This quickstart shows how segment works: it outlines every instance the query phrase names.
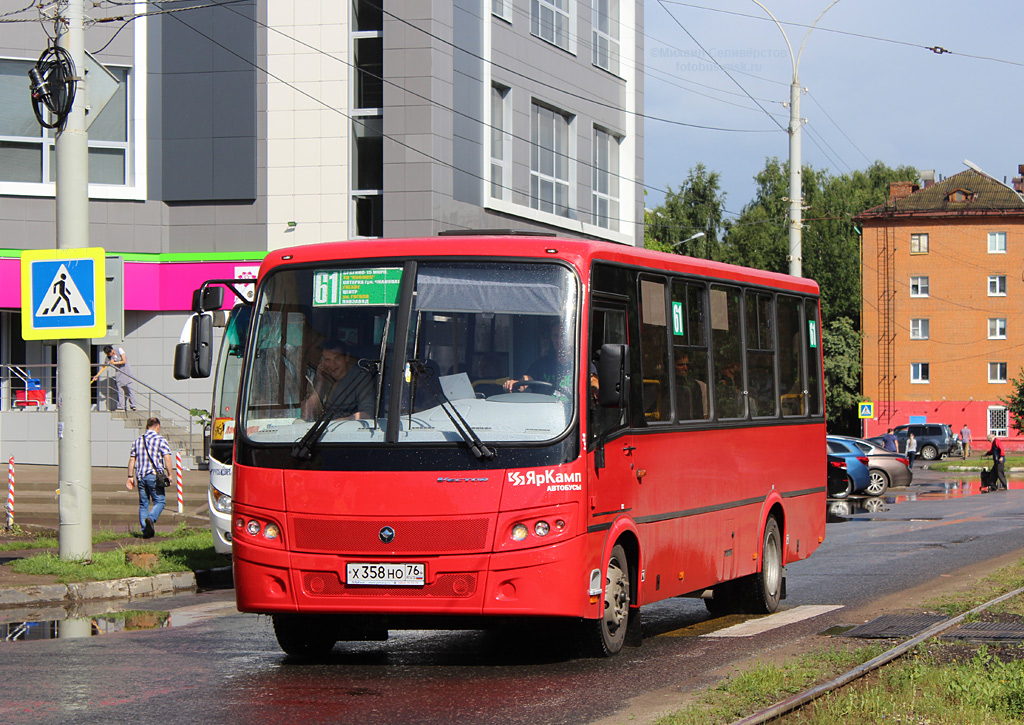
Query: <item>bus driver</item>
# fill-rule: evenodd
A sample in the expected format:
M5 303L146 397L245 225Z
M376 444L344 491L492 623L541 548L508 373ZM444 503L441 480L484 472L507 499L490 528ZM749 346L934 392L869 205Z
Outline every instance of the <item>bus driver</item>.
M311 391L302 405L302 418L312 421L320 416L326 407L334 407L332 419L363 419L372 417L374 401L373 394L373 378L358 366L356 358L349 354L345 344L337 339L323 343L321 359L311 382Z

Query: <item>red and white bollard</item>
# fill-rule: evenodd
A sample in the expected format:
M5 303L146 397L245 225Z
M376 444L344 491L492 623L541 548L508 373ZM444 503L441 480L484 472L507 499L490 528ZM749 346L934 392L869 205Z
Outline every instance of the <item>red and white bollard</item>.
M177 491L178 513L183 513L184 509L183 502L183 472L181 451L177 451L175 454L176 477Z
M15 481L15 461L13 456L11 456L8 465L8 495L6 507L6 528L11 529L14 523L14 503Z

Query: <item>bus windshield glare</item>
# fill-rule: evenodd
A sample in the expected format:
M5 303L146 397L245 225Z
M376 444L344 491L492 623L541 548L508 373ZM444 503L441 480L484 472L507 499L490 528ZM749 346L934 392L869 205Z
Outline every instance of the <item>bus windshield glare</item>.
M242 406L242 429L253 444L293 444L315 433L315 444L434 444L467 440L466 430L486 442L522 442L551 440L564 433L572 419L578 386L577 277L566 267L554 264L429 262L403 266L392 263L373 266L326 262L314 267L281 269L267 276L255 306L253 350ZM400 291L413 284L411 302L402 307ZM397 412L400 424L388 426L387 417ZM395 341L407 329L407 340Z

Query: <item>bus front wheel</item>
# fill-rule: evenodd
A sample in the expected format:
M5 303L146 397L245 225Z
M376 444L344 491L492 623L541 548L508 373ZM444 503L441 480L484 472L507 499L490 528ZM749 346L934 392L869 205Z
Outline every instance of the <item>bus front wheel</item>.
M744 579L746 613L755 614L769 614L776 611L782 595L783 578L782 545L780 529L774 516L770 516L767 520L764 532L761 567L760 571Z
M332 650L337 640L333 623L326 617L314 615L284 614L274 614L272 617L275 635L282 650L288 655L304 658L316 658L325 656Z
M615 545L607 564L602 617L596 620L585 620L585 644L592 655L606 657L614 655L620 651L625 641L629 620L630 589L629 566L624 549L621 545Z

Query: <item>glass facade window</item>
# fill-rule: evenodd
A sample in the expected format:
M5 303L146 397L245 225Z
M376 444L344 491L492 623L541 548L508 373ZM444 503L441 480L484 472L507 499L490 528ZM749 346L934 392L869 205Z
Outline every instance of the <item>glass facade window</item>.
M924 254L929 252L929 235L925 233L911 234L910 250L911 254Z
M988 407L988 434L1000 437L1004 437L1008 435L1008 413L1007 408L999 406Z
M1007 335L1007 322L1006 318L990 318L988 321L988 339L1006 339Z
M929 339L930 333L930 320L926 318L922 318L918 319L911 319L910 324L910 338L916 340L922 340Z
M593 158L593 223L598 226L617 231L619 227L619 140L613 135L595 126L594 131Z
M910 279L910 297L929 297L929 278L926 276L912 276Z
M494 83L491 90L490 145L491 163L490 170L491 197L495 199L509 199L511 186L511 154L512 136L510 132L511 120L511 93L509 88Z
M54 183L56 179L55 129L43 129L35 117L27 91L28 81L27 72L34 62L2 59L0 63L0 182ZM89 183L118 186L131 184L131 151L129 113L130 91L130 69L106 66L119 82L117 90L90 126L88 133Z
M988 232L988 253L993 254L1006 253L1007 249L1006 244L1006 232Z
M593 64L612 73L618 74L619 70L619 0L593 0L592 24L593 28Z
M532 107L531 160L531 208L565 217L570 217L570 121L567 116L556 110L534 103Z
M929 363L917 362L919 363L911 363L911 383L930 383L930 367Z
M572 0L531 0L531 33L536 36L565 50L571 50L570 41L570 25Z

